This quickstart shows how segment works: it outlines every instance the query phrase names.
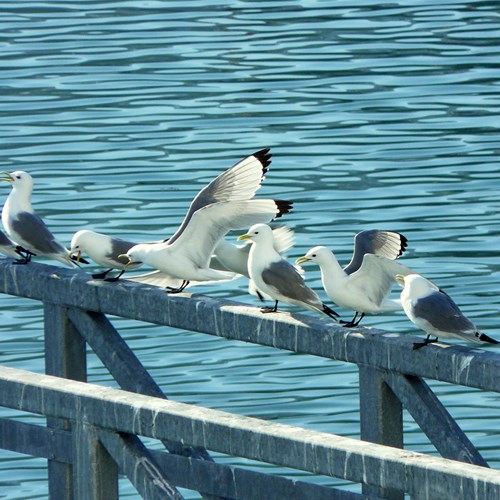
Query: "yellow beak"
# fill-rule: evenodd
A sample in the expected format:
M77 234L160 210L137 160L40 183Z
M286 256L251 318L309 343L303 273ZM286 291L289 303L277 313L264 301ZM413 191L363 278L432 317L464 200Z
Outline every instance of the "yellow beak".
M119 260L125 260L127 261L125 265L125 267L127 267L133 263L129 256L126 254L119 254L118 257Z
M0 180L3 181L9 182L13 182L14 180L9 172L3 171L5 172L0 172L1 175L5 175L8 177L1 177Z
M81 259L81 250L78 250L76 256L76 262L79 263ZM74 251L70 250L67 255L67 258L71 259L73 257Z
M244 235L240 235L237 239L239 241L250 239L253 237L247 234L242 234Z
M403 287L405 286L405 282L404 275L398 274L395 277L396 281L399 285Z
M296 264L303 264L303 263L311 261L311 259L310 259L305 256L301 256L296 260Z

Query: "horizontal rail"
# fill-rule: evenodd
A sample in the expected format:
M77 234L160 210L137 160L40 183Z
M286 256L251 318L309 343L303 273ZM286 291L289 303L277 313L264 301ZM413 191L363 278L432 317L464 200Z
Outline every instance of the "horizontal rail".
M164 440L178 439L187 444L235 456L239 456L273 464L363 483L401 490L418 497L467 498L500 498L500 471L399 449L291 426L165 400L105 387L0 366L0 405L25 411L81 422L110 430ZM427 493L425 488L433 488Z
M258 308L231 301L215 299L201 295L168 295L161 289L127 281L112 283L93 280L84 272L35 263L24 266L13 265L9 259L0 259L0 292L87 310L219 336L231 339L344 361L490 391L500 392L500 353L466 346L434 344L417 351L412 349L416 337L369 328L345 329L329 320L307 314L261 314Z
M242 496L238 492L244 492L245 500L279 500L285 498L314 498L314 500L367 500L366 495L316 484L310 482L273 475L257 471L159 451L150 450L151 455L176 486L196 491L205 494L228 498L237 498ZM41 458L50 459L69 464L73 463L72 435L70 431L52 429L36 424L31 424L0 418L0 433L2 437L4 449Z

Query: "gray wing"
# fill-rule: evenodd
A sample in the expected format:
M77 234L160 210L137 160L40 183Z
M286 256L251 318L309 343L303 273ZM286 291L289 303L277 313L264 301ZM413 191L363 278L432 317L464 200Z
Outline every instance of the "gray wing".
M221 174L201 190L192 201L184 220L176 232L168 241L172 243L177 239L187 226L193 215L198 210L206 206L217 202L246 200L252 198L255 193L258 189L271 162L271 155L269 148L265 148L245 158Z
M469 335L474 333L478 330L473 323L463 314L453 300L444 291L437 291L425 297L417 300L413 308L414 315L425 320L429 323L437 330L444 332L449 332L458 335L468 334Z
M406 250L408 240L401 234L394 231L376 230L367 230L356 234L354 242L354 251L353 256L350 262L344 269L347 274L351 274L358 270L362 264L364 255L369 254L379 255L393 260L400 256Z
M120 260L118 257L119 255L127 253L129 249L136 245L135 243L120 239L112 238L111 241L111 249L106 255L107 258L121 264L125 264L127 261L126 259Z
M29 212L20 212L12 222L12 229L25 241L30 244L30 246L35 252L39 252L46 255L67 253L65 249L55 238L43 221L37 214Z
M303 278L293 265L285 260L271 263L269 267L262 272L262 279L267 285L273 287L282 295L294 300L309 303L314 303L320 300L314 291L307 287Z

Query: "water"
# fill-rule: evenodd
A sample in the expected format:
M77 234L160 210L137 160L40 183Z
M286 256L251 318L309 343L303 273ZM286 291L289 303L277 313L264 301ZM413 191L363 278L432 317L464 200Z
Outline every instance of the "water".
M355 1L345 2L207 1L10 2L0 3L0 113L0 170L26 169L36 178L34 205L58 237L67 244L75 231L84 227L141 242L170 235L180 221L192 196L211 178L252 152L270 145L274 154L272 168L259 194L294 200L296 209L285 221L296 230L296 246L289 256L294 259L314 244L328 245L345 264L350 257L354 233L366 228L386 228L403 232L411 242L403 262L432 279L451 294L466 313L491 336L500 338L498 323L500 272L498 261L499 231L499 56L500 21L497 2ZM359 431L356 369L351 365L117 319L114 323L171 399L356 437ZM5 295L0 302L0 364L43 372L43 339L40 304ZM433 383L438 396L494 468L500 466L500 416L498 395ZM0 466L0 497L11 499L46 498L45 462L2 451ZM242 281L196 290L255 304ZM396 331L415 331L403 314L367 317L364 324ZM436 453L409 416L404 418L408 449ZM98 361L90 355L90 380L99 383L114 384ZM319 272L311 265L306 271L310 284L320 290ZM125 480L120 487L125 497L137 497Z

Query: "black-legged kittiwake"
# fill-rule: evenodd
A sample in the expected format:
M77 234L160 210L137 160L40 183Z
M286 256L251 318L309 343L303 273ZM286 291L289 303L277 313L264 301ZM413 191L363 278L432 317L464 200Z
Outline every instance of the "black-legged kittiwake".
M418 274L397 275L396 280L403 288L401 295L401 301L405 312L409 319L419 328L428 333L423 343L414 343L414 350L431 343L437 342L439 337L454 338L478 343L485 342L498 344L499 342L480 332L473 322L464 315L450 296L429 280ZM435 336L434 341L429 338Z

